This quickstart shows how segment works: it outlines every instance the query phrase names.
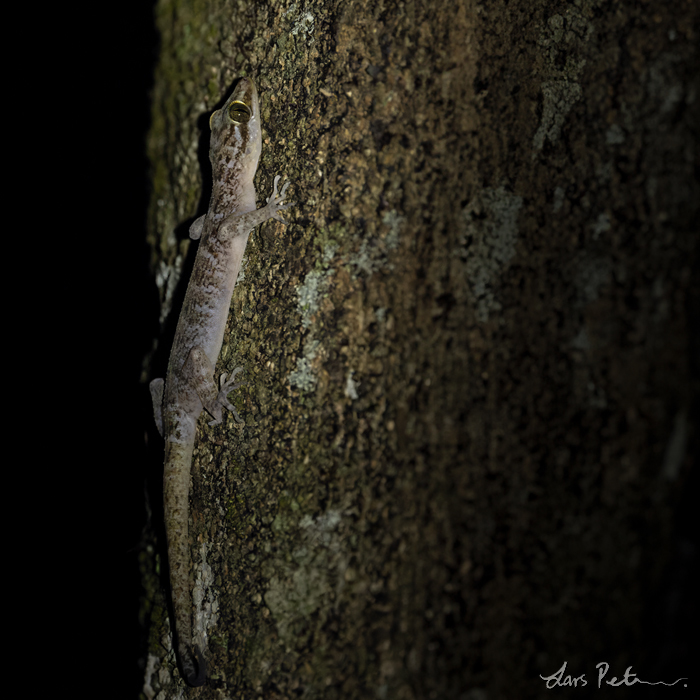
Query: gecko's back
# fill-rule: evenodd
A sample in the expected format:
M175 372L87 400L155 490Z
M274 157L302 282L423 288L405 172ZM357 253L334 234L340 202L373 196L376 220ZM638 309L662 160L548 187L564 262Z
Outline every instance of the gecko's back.
M237 279L250 230L220 235L222 223L234 214L254 211L256 206L253 180L260 156L262 139L257 90L252 80L243 78L223 107L212 114L209 121L211 131L209 156L212 168L213 186L208 213L192 224L191 237L200 239L199 246L176 331L168 371L168 380L174 392L178 387L178 376L192 347L202 348L213 366L216 362L220 351L234 287Z

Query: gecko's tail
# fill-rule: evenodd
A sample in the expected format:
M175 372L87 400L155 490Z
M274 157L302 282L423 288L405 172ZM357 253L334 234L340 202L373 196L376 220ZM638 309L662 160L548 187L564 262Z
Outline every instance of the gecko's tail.
M179 648L183 675L184 680L191 686L196 687L204 685L206 678L206 662L198 646L194 645L194 656L187 645L183 644Z

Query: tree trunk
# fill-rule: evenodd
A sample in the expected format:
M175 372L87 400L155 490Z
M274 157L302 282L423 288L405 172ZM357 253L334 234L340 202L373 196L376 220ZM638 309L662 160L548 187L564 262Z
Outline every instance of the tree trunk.
M162 374L196 244L187 239L187 227L209 202L208 117L243 74L257 80L265 133L256 183L260 207L278 173L291 179L289 226L269 221L251 236L215 376L243 365L248 386L231 396L246 424L228 420L213 429L201 418L192 469L190 521L195 627L206 647L209 681L202 689L186 689L174 664L165 596L152 585L151 643L144 686L146 697L496 700L549 696L543 679L567 664L560 683L577 681L577 699L597 693L598 662L620 679L629 665L642 680L671 682L691 671L663 663L669 649L652 632L671 567L685 567L675 554L676 518L690 476L698 393L697 330L688 323L697 306L698 129L698 4L689 0L670 2L415 1L312 0L302 3L160 0L156 13L161 40L149 151L154 170L149 241L162 301L163 334L152 375Z

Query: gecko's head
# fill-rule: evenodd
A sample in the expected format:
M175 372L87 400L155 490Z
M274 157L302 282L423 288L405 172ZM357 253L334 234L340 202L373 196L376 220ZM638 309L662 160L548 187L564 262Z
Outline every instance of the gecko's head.
M210 158L215 179L231 182L231 177L240 178L248 173L252 176L256 170L261 150L261 126L258 97L255 84L251 78L242 78L223 107L212 114L209 122L211 130L210 143Z

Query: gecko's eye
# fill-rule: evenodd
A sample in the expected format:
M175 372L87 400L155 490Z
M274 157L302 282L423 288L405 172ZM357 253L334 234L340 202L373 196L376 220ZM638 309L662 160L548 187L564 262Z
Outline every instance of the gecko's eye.
M234 101L228 106L228 114L231 120L236 123L245 123L249 121L252 115L251 110L244 102Z
M211 131L213 128L213 120L215 116L216 115L217 115L220 110L215 110L211 115L209 121L209 126Z

